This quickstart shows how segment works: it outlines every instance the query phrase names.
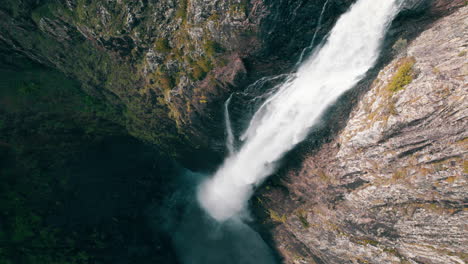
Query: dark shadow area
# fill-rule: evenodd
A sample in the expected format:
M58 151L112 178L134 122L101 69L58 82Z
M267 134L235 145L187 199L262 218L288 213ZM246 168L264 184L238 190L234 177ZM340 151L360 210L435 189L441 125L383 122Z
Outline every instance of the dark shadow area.
M22 264L139 263L177 263L175 254L168 238L162 233L151 234L144 211L147 206L162 200L167 194L166 182L170 182L175 176L176 166L173 161L156 149L143 143L128 135L127 131L115 122L119 117L112 107L90 97L82 92L79 84L60 73L32 62L17 54L2 51L0 44L0 248L0 264Z

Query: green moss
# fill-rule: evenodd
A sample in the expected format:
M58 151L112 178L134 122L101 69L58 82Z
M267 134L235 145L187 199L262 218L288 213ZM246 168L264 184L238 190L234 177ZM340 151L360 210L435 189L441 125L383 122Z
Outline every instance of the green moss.
M48 3L43 5L42 5L32 11L31 16L33 20L34 20L36 24L39 24L41 18L51 18L55 17L54 12L52 11L59 9L59 8L58 4L52 3Z
M218 53L220 53L224 51L224 48L218 43L214 41L210 40L209 40L205 42L204 45L205 54L211 57L213 57Z
M306 229L310 227L310 225L307 219L307 215L305 211L301 209L302 210L298 210L296 215L301 223L302 227Z
M174 81L172 77L166 73L163 73L159 75L157 81L159 85L160 85L163 90L171 90L175 85Z
M286 215L284 215L284 214L280 216L277 212L272 209L268 209L269 217L270 215L271 220L276 221L274 222L286 223L287 219Z
M34 64L30 66L20 62L21 70L10 71L7 67L0 67L0 120L6 124L0 127L0 179L1 183L0 188L0 241L2 245L14 245L0 248L0 263L63 264L73 264L96 263L86 252L80 251L79 241L86 241L86 250L96 248L94 242L89 239L87 233L79 234L71 234L53 227L45 220L57 212L58 205L66 199L62 194L70 187L68 167L77 149L104 136L117 134L123 129L99 117L97 112L106 112L106 106L103 101L86 95L80 90L80 85L59 72L47 69ZM23 86L33 82L35 88L31 92L22 92ZM85 130L93 130L87 134Z
M413 67L415 63L415 62L414 58L406 58L402 60L401 64L397 70L395 75L392 78L387 88L390 92L396 92L401 90L407 85L411 83L413 79Z
M210 16L207 20L209 21L218 22L220 18L220 17L219 15L215 13L215 14L210 15Z
M204 79L207 75L207 73L211 71L213 69L213 65L212 62L205 57L206 58L201 58L191 63L191 70L190 77L194 80L200 80Z
M180 18L184 21L186 20L187 16L187 14L188 0L180 0L178 7L175 14L176 18Z
M171 48L168 40L166 39L158 39L155 43L155 45L154 46L156 51L160 52L167 53L171 51Z
M4 9L14 17L15 17L19 16L22 11L22 5L21 1L17 0L4 0L1 5L2 9Z
M247 10L247 6L245 2L241 2L243 3L237 3L230 6L230 12L236 14L246 14Z
M365 245L371 245L375 247L379 245L380 243L377 241L369 239L360 239L356 242L358 242L358 244Z
M146 90L145 80L132 62L121 59L110 52L104 50L91 40L82 38L78 32L70 32L72 36L80 36L67 43L68 48L64 48L64 44L45 32L37 30L16 30L12 27L2 27L0 34L6 34L25 50L34 50L36 55L42 58L47 58L52 64L56 64L64 73L79 81L86 92L110 107L105 110L89 102L85 108L89 112L125 126L135 136L155 144L163 144L169 147L168 142L180 141L175 126L175 122L168 117L169 110L167 106L160 105L154 109L148 106L148 95L144 94ZM61 1L42 1L40 6L34 10L27 10L36 22L40 21L42 17L54 17L77 27L87 27L98 35L106 37L117 37L116 32L120 31L125 20L122 16L126 9L122 8L128 1L106 3L98 1L76 0L76 8L70 10L62 4L53 4ZM182 28L180 35L174 35L173 50L178 49L179 53L174 53L174 59L186 60L193 46L188 35ZM177 73L171 73L171 76L161 78L159 85L166 90L171 88L178 82ZM199 68L195 77L202 80L211 68L210 64L191 62ZM34 88L34 84L24 82L23 91L25 95L32 96L42 92ZM101 6L109 10L110 18L106 25L102 25L98 11ZM185 19L188 6L187 0L181 0L177 14ZM137 31L145 36L150 27L142 20ZM21 11L21 1L7 0L13 8L17 8ZM180 70L182 75L191 76L192 66ZM168 55L172 53L166 41L162 50L168 51ZM185 41L177 44L176 36L181 38ZM58 128L60 124L46 124ZM86 131L93 133L94 128L90 128ZM135 96L136 92L143 96ZM143 12L149 12L149 8Z
M191 79L197 81L197 80L201 80L206 77L206 71L202 70L204 69L197 65L194 65L192 68L191 74L190 75Z
M212 70L213 68L213 64L206 58L202 58L198 60L195 63L199 66L206 72L208 72Z

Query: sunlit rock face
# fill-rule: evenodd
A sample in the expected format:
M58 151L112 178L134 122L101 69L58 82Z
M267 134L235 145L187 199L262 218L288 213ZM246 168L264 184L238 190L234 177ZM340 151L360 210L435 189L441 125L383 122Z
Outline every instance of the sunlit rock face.
M396 51L395 59L382 68L351 114L345 126L332 141L324 144L314 153L307 154L299 167L287 171L280 184L270 185L259 195L257 203L269 212L269 221L273 226L273 235L287 263L466 263L467 242L465 226L468 219L466 208L467 172L467 124L468 106L466 85L468 71L466 46L467 36L468 7L463 7L454 13L434 23L406 46Z

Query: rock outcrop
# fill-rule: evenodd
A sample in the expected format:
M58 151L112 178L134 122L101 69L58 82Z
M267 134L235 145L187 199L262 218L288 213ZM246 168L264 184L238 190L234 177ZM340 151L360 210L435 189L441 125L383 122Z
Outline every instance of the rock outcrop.
M468 21L468 7L464 6L454 13L436 22L406 46L400 42L394 47L401 53L381 70L368 91L357 104L345 126L332 141L323 145L315 152L307 155L299 168L291 169L280 179L281 184L266 186L260 193L256 202L271 216L265 220L272 225L273 238L286 263L401 263L460 264L468 262L467 209L468 174L467 148L468 126L468 65L467 61Z
M275 73L289 67L303 47L307 45L318 24L318 17L325 2L328 2L319 37L324 35L336 19L355 0L279 1L238 0L216 1L193 0L133 1L44 0L40 1L18 0L4 0L0 6L0 45L10 52L15 52L48 66L58 69L80 82L89 95L112 106L120 114L114 119L127 128L132 135L158 146L170 154L182 156L188 159L199 156L192 153L200 151L206 154L212 152L223 138L222 116L219 112L222 103L232 91L262 75Z

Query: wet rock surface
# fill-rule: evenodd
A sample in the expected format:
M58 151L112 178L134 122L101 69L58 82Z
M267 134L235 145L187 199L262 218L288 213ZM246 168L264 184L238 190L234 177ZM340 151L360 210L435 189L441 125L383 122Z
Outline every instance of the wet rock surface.
M255 203L269 212L265 221L272 225L273 238L286 263L465 263L467 259L466 225L468 218L466 206L467 192L467 105L467 65L468 7L463 7L455 13L436 22L410 43L397 57L381 70L368 91L353 110L346 125L332 142L324 144L315 152L309 153L298 168L288 170L278 185L271 184L263 188Z

